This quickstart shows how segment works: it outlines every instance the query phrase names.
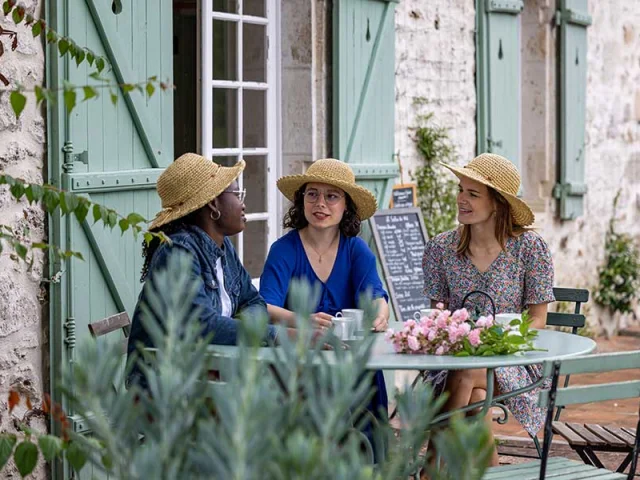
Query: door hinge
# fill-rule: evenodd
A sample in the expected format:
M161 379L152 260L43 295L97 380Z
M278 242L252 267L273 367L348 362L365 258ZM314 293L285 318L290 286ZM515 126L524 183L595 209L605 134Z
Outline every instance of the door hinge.
M88 151L83 151L79 153L73 153L73 145L71 141L66 141L62 149L64 156L64 161L62 167L65 173L70 173L74 171L74 163L81 163L88 166Z
M74 317L68 317L64 324L64 328L66 332L65 338L64 339L64 343L71 349L75 348L76 342L76 322Z

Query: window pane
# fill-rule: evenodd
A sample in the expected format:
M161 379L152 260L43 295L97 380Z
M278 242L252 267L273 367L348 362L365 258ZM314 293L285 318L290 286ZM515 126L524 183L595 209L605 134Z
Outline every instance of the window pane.
M229 13L238 13L238 0L213 0L213 11Z
M243 92L243 148L267 148L266 135L266 91L254 90L245 90Z
M266 257L267 251L267 225L266 221L255 221L251 222L247 222L243 235L244 243L243 264L252 278L256 278L261 275Z
M266 16L265 7L265 0L243 0L243 14L248 15L264 17Z
M245 156L246 167L243 173L243 186L246 190L246 197L245 201L246 213L257 213L267 211L267 190L266 186L267 176L267 164L265 156Z
M237 23L218 20L213 20L213 79L218 80L237 80Z
M238 146L237 137L237 90L233 89L221 89L213 88L213 148L232 148Z
M214 156L212 159L214 162L222 166L229 167L234 166L237 162L239 157L235 156Z
M266 27L263 25L259 25L244 23L243 26L243 81L266 82Z

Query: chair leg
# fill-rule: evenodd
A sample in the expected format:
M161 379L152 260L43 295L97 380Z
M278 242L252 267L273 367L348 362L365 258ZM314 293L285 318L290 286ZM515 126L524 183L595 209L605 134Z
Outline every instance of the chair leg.
M532 438L537 451L538 457L541 458L542 458L542 449L541 447L538 439L537 436L531 436Z
M621 473L625 470L627 466L631 463L632 457L633 452L629 452L629 453L617 469L616 472Z

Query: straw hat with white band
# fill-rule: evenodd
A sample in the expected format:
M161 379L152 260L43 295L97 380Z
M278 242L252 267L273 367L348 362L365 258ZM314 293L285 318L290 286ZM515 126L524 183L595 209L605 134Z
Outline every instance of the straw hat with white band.
M345 191L350 196L354 203L360 220L365 220L374 214L378 208L378 203L373 195L370 191L356 183L356 178L348 164L334 158L324 158L321 160L316 160L307 170L303 175L289 175L278 180L278 188L282 193L286 197L293 202L297 191L304 185L308 183L325 183L333 186Z
M441 164L452 171L457 177L465 177L479 182L499 192L509 203L513 224L520 226L528 226L534 223L535 217L530 207L522 200L518 196L521 180L520 174L514 164L507 159L499 155L491 153L483 153L475 158L468 164L463 167L457 167L442 163Z
M158 179L157 184L157 190L162 202L162 210L156 215L148 230L154 230L189 214L199 209L218 196L231 185L245 168L245 163L243 159L232 167L225 167L194 153L186 153L181 156L165 169Z

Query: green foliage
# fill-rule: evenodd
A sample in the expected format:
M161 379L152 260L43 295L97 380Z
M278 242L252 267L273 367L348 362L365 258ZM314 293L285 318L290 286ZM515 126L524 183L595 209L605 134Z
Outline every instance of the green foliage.
M61 91L64 105L68 114L77 106L78 100L77 91L82 91L84 95L82 102L99 96L99 90L108 89L111 100L115 106L118 97L115 92L120 89L124 95L136 91L151 98L157 86L163 91L173 87L169 82L159 81L156 75L139 82L127 82L120 84L102 75L106 68L111 69L105 57L99 56L87 47L78 46L71 38L62 36L48 26L45 20L35 18L30 14L26 14L26 8L22 3L18 4L15 0L5 0L3 4L3 11L6 18L11 18L17 26L23 22L26 26L30 26L33 37L42 37L48 44L56 44L60 57L68 56L79 66L85 62L96 70L89 75L98 84L78 86L66 83L59 89L37 86L32 90L19 85L14 88L7 89L10 93L10 104L15 115L19 118L27 103L27 97L25 93L33 91L36 97L36 104L39 105L44 102L54 103L56 99L57 93ZM17 37L15 32L9 32L13 38L12 50L17 49ZM0 41L0 58L5 51ZM7 86L11 82L7 80L2 82ZM1 80L6 78L0 73Z
M457 223L457 183L445 175L439 162L456 163L456 155L454 146L450 142L448 130L444 128L432 125L433 113L420 117L421 126L416 127L415 139L417 148L423 158L423 164L410 174L417 186L418 203L424 216L426 229L430 238L440 233L453 229Z
M107 227L112 229L118 226L122 234L130 228L136 238L141 233L144 225L147 221L140 214L133 213L123 216L114 210L92 202L87 198L46 185L28 184L21 180L5 174L0 174L0 185L9 185L9 191L15 200L19 201L24 198L31 204L40 202L47 213L53 214L59 211L62 216L75 215L79 222L84 221L91 210L93 217L93 223L101 222ZM28 258L28 253L34 249L47 250L52 252L54 256L65 259L72 257L83 259L81 253L72 251L66 251L48 243L36 242L24 243L22 239L30 236L28 231L17 233L11 226L0 224L0 254L7 245L12 248L11 258L15 261L28 261L31 267L34 257ZM162 241L166 241L166 236L161 233L145 232L144 237L147 242L157 236Z
M535 348L533 343L538 335L538 331L530 328L532 322L529 318L528 311L525 310L522 314L521 318L515 318L510 321L508 328L499 324L495 324L489 328L483 330L480 334L480 339L482 343L476 347L472 346L467 338L464 341L464 347L463 351L457 353L456 356L469 356L474 355L481 356L508 355L520 352L535 351L542 351L539 349Z
M260 350L268 318L247 313L239 320L240 330L237 349L216 348L210 353L209 338L201 338L197 312L188 311L198 282L190 276L190 259L177 254L170 257L166 271L157 271L151 284L147 283L149 304L144 307L142 320L157 348L139 352L138 363L148 382L147 393L136 386L117 392L114 387L120 377L121 347L94 341L78 345L73 367L63 371L64 394L69 406L91 432L91 438L69 431L69 443L62 442L61 450L78 471L83 467L81 459L113 478L132 479L216 478L235 479L271 478L340 479L404 479L425 464L419 452L428 436L427 428L445 399L434 400L429 385L420 385L397 396L398 410L404 429L396 440L387 420L377 422L364 410L372 394L370 373L365 368L375 338L372 333L346 350L331 332L318 340L307 318L318 291L298 282L293 288L291 297L298 320L298 335L292 341L283 330L279 332L280 348ZM431 477L443 479L480 479L487 463L488 434L484 421L456 420L451 430L435 435L446 463L446 471ZM372 444L366 441L360 429L367 420L373 421ZM363 304L366 318L373 318L376 308L371 301ZM204 381L211 369L219 371L223 381ZM374 466L371 461L373 449L381 460ZM324 344L332 345L333 351L321 350ZM49 457L57 447L46 446ZM470 473L457 477L461 471Z
M614 198L613 213L605 239L605 264L599 270L599 282L595 292L595 301L613 312L626 313L632 313L632 303L640 297L640 252L631 237L625 233L620 233L615 230L615 220L616 210L621 191L619 190Z

